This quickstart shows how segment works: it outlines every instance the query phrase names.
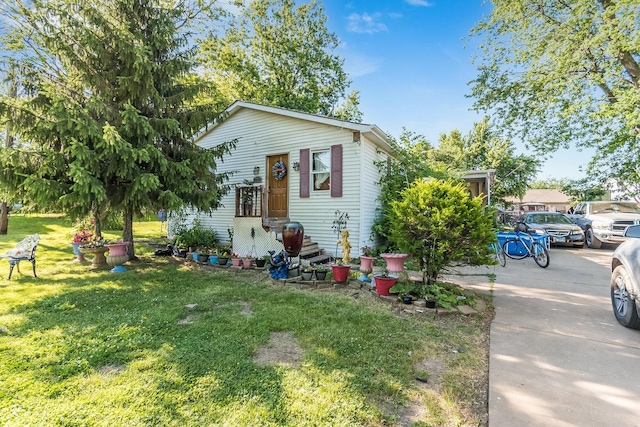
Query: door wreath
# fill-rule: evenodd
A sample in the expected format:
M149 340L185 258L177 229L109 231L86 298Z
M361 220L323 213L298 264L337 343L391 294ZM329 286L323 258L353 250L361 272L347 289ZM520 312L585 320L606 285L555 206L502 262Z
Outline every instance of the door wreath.
M280 161L276 161L272 167L272 176L277 180L282 180L286 175L286 171L287 173L286 167L283 161L279 160Z

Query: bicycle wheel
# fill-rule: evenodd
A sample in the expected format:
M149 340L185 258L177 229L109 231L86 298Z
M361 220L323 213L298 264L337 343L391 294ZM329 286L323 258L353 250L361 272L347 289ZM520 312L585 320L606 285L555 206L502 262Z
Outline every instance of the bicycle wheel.
M544 268L548 267L550 261L549 256L548 250L541 244L537 242L533 242L531 247L533 256L535 261L540 267Z
M519 260L523 259L529 255L528 251L524 243L520 240L507 240L502 246L503 252L506 256L512 259Z

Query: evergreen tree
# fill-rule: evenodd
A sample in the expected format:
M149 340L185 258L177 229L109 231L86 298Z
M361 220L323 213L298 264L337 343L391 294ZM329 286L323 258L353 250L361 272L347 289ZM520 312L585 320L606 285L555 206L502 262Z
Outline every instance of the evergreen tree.
M214 117L216 109L211 105L198 105L195 100L201 99L207 89L194 74L195 64L190 31L197 29L198 19L205 11L196 2L159 0L108 0L101 2L82 0L11 0L4 8L10 27L1 52L6 63L13 63L22 89L19 98L0 97L0 113L10 118L12 129L25 144L19 149L4 149L0 161L0 185L23 194L26 201L43 207L59 209L73 216L80 216L92 211L96 219L96 233L100 233L100 219L107 209L118 210L124 217L123 240L133 241L132 223L134 214L157 209L175 210L187 205L206 211L217 208L221 197L227 192L226 175L216 173L216 162L234 143L228 143L211 150L200 149L193 142L193 135Z

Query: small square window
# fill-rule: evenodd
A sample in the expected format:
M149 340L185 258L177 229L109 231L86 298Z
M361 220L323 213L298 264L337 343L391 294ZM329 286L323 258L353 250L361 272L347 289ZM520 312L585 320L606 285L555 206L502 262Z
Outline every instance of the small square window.
M330 190L330 185L331 157L330 150L326 150L312 153L312 174L313 190Z

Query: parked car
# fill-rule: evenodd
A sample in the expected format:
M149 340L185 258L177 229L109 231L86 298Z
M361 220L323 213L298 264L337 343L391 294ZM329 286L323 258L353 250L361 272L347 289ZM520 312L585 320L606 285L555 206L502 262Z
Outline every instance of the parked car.
M572 222L566 215L556 212L536 212L525 213L519 218L515 228L520 231L529 232L536 234L548 234L550 237L550 243L557 245L569 245L577 247L584 247L585 237L583 230L577 225Z
M600 248L602 243L622 243L625 239L623 235L627 226L640 224L640 205L633 201L587 201L580 203L573 208L573 214L569 215L572 221L579 225L585 233L586 243L588 247L596 249Z
M618 322L623 326L636 329L640 329L640 318L639 314L640 294L640 225L628 226L623 235L628 239L618 246L612 255L611 264L611 300L614 314Z

